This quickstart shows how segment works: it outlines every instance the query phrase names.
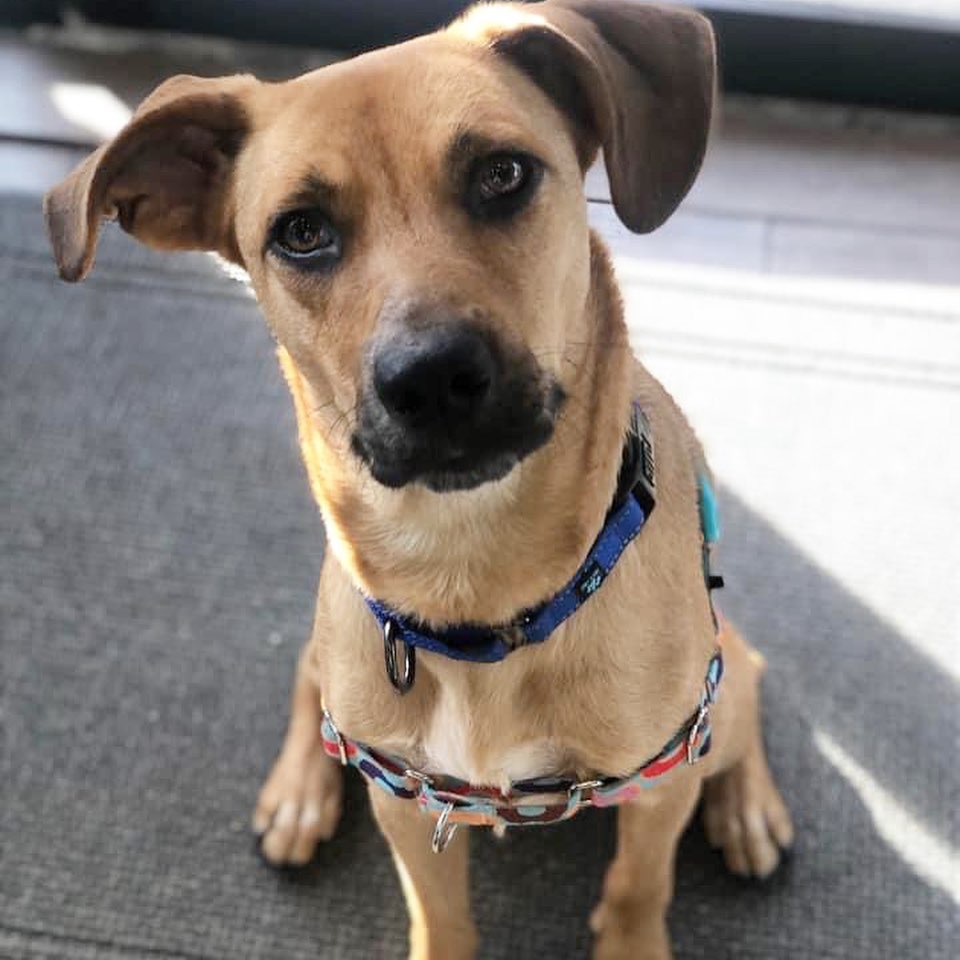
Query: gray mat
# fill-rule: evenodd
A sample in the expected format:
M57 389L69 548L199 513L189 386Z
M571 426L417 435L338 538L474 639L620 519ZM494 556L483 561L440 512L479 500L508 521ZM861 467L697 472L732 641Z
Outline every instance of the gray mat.
M352 778L343 826L310 868L298 874L275 873L258 860L246 828L252 802L281 738L295 655L309 625L323 534L298 461L291 408L255 305L204 256L155 257L108 229L93 277L79 288L58 283L46 253L35 198L0 198L0 578L3 752L0 778L0 955L13 958L401 958L405 955L406 918L388 854L372 825L361 786ZM956 688L889 627L794 550L736 499L726 496L725 603L772 661L764 696L773 764L795 814L800 835L793 862L768 886L745 885L727 876L695 826L683 842L671 924L679 958L907 958L953 960L960 932L954 903L915 874L882 838L862 801L815 745L813 727L825 731L942 843L957 843ZM474 898L485 958L585 957L590 946L585 924L614 842L611 816L588 814L562 827L516 833L500 843L484 833L475 835Z

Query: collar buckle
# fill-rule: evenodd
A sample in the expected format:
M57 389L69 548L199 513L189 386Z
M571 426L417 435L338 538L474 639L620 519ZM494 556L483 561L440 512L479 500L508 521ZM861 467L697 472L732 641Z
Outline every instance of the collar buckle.
M616 491L611 509L611 513L625 502L631 494L637 501L643 511L645 520L651 514L656 504L656 469L652 430L649 421L638 403L634 401L632 408L630 427L623 450Z

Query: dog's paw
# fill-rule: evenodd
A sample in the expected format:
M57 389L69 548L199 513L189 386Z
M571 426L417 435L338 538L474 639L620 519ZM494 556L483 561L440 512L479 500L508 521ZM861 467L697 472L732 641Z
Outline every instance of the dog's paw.
M705 782L703 793L703 821L708 841L712 847L722 850L727 867L735 875L762 879L770 876L779 864L782 854L793 846L794 832L789 813L764 759L749 756L731 769Z
M336 830L342 810L343 780L341 766L324 753L322 746L318 744L305 751L283 750L261 790L252 821L253 830L258 836L262 855L271 864L277 866L302 866L310 861L319 842L330 839Z

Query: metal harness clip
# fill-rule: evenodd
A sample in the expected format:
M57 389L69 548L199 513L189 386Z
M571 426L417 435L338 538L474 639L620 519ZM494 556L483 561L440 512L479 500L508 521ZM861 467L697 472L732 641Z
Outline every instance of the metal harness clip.
M433 780L431 776L420 772L411 768L407 768L403 771L405 776L416 781L424 786L429 787L433 787Z
M604 781L599 779L593 779L572 783L568 789L568 796L572 796L576 793L581 793L585 790L590 789L594 789L603 786Z
M433 853L438 854L444 851L457 831L459 824L447 822L455 806L454 802L449 802L443 809L437 819L431 840L431 849Z
M324 708L323 714L336 739L339 753L340 764L345 767L348 766L349 761L344 739L328 711Z
M689 766L695 764L699 758L699 751L697 745L698 740L704 732L709 720L709 702L705 700L699 707L696 718L691 726L686 739L686 761Z

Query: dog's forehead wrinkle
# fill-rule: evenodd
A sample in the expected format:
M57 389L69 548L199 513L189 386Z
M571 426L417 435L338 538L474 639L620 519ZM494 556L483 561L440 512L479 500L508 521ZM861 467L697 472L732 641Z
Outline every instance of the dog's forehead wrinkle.
M485 122L474 118L457 125L455 129L448 152L451 163L463 162L485 154L497 152L518 151L537 152L543 149L531 133L529 126L516 122L505 122L502 118L495 122Z
M290 192L281 203L281 208L290 209L300 206L315 204L319 206L332 206L342 187L320 171L314 170L303 175L300 181Z

